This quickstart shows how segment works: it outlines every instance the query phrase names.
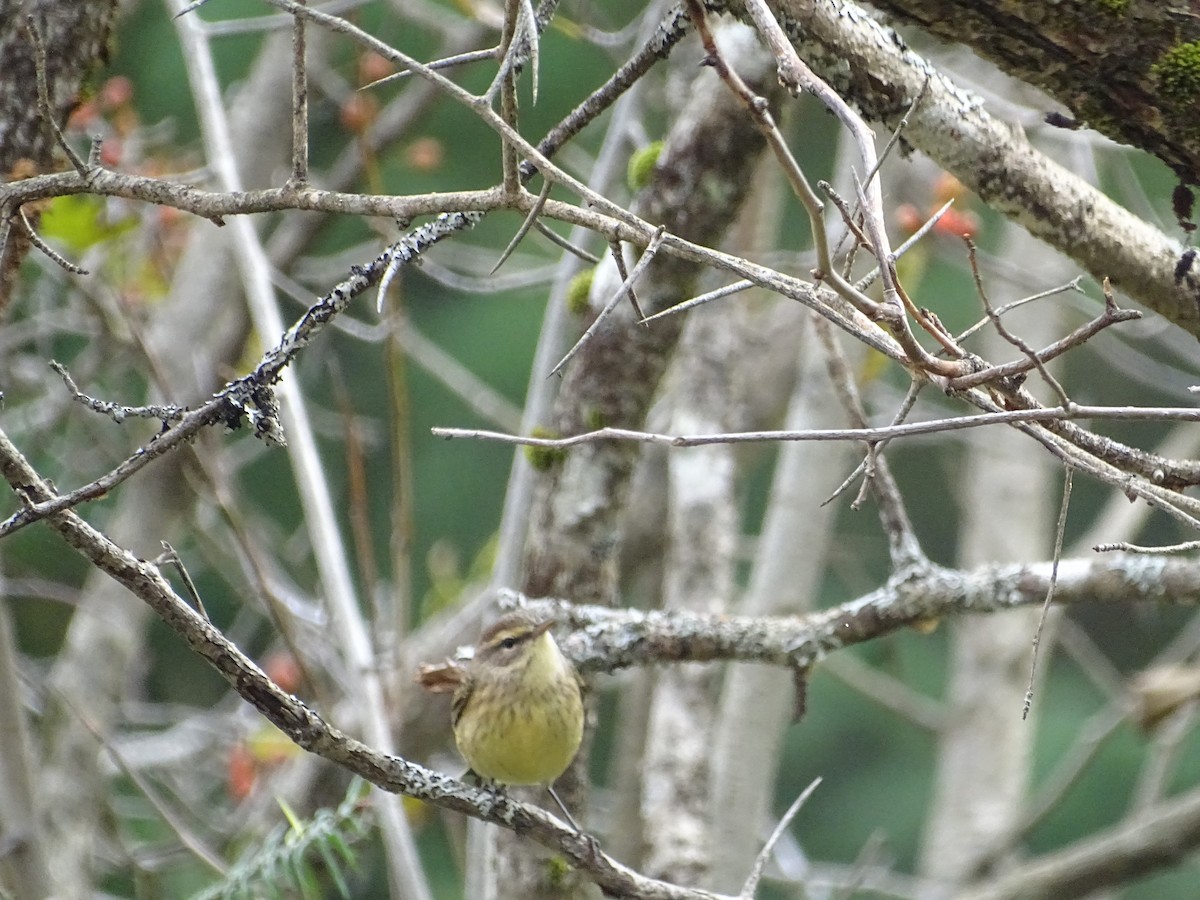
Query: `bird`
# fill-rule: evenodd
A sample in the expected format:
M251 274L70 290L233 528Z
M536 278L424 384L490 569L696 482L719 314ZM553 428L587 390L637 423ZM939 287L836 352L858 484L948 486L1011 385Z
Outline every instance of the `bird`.
M505 615L483 630L473 656L457 678L452 701L452 727L457 747L476 778L499 786L544 785L576 831L581 831L551 785L569 767L581 745L584 720L583 683L576 670L557 645L550 631L556 620L541 619L521 609Z

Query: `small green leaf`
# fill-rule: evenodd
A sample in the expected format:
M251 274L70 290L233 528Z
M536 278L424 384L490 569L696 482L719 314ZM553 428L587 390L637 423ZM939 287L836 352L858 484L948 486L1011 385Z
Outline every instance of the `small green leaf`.
M38 228L39 234L50 242L65 245L68 250L77 253L97 244L115 237L136 227L136 222L133 217L127 217L115 223L108 221L106 213L106 201L102 198L79 195L70 195L54 198L42 213Z

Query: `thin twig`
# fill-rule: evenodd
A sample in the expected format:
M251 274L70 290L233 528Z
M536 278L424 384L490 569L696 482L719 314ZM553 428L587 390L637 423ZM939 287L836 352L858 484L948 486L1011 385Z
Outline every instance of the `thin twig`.
M490 106L494 99L496 88L500 88L500 117L514 132L518 132L518 117L517 72L514 67L518 37L522 27L523 13L523 0L506 0L504 24L501 41L501 45L505 51L501 66L492 85L484 95L483 102ZM500 147L502 168L502 184L506 193L515 193L519 190L521 181L518 169L519 160L515 147L505 140Z
M42 36L33 14L27 14L26 19L26 29L35 47L37 94L39 110L46 124L51 128L57 142L78 174L86 178L90 170L87 165L68 143L55 117L48 87L46 51Z
M867 663L855 654L842 654L830 657L821 663L821 670L873 702L932 734L938 734L946 727L948 720L947 711L943 704L914 688Z
M506 81L515 84L516 75L527 59L533 64L533 76L532 99L536 104L537 94L537 74L539 51L539 30L536 16L533 11L531 0L510 0L506 3L505 24L501 44L503 54L498 72L481 98L489 105L493 102L498 91L502 90Z
M709 435L671 435L616 428L606 428L563 438L537 438L474 429L434 428L430 433L443 437L463 437L498 441L511 444L564 448L584 443L617 439L673 447L706 445L713 443L753 443L806 440L858 440L869 442L885 438L958 430L988 424L1008 424L1021 430L1041 444L1057 458L1133 497L1141 497L1187 527L1200 531L1200 503L1156 482L1129 472L1073 444L1049 428L1069 426L1069 419L1079 417L1121 420L1200 420L1200 409L1148 409L1134 407L1091 407L1076 405L1071 409L1034 407L1017 410L1003 410L993 399L975 389L969 396L971 402L986 412L976 415L864 429L738 432ZM0 522L0 537L4 527Z
M723 443L760 443L780 441L854 441L871 442L894 438L919 436L999 424L1031 423L1069 420L1075 418L1133 421L1200 421L1200 408L1156 408L1091 406L1076 404L1072 409L1050 408L989 412L903 424L844 429L774 430L723 433L706 435L676 435L609 427L562 438L543 438L476 429L437 427L430 429L434 436L446 438L469 438L518 445L562 449L593 442L620 440L674 447L687 447Z
M973 372L948 379L946 385L948 390L955 391L980 385L1021 374L1035 368L1044 373L1044 364L1074 348L1079 346L1101 331L1113 325L1142 318L1141 311L1106 305L1105 310L1098 316L1056 341L1037 351L1030 350L1026 358L1009 363L991 366ZM992 320L1000 327L998 317ZM1073 402L1067 398L1067 406ZM1003 333L1009 335L1006 328ZM1056 383L1047 376L1051 383Z
M799 795L780 819L755 859L750 872L739 894L740 900L750 900L754 895L766 864L775 846L783 835L792 820L798 813L803 805L823 780L818 776Z
M1111 702L1117 703L1126 709L1130 706L1127 676L1115 665L1082 626L1070 617L1064 617L1056 627L1055 643L1094 686Z
M908 126L911 117L927 95L931 78L927 75L921 88L917 95L910 104L904 115L897 124L883 149L879 154L879 158L874 167L866 172L863 181L868 184L878 173L883 163L891 153L899 141L903 132Z
M1154 737L1147 759L1139 773L1130 805L1128 817L1135 820L1152 809L1155 803L1162 801L1170 786L1171 778L1185 741L1192 735L1198 713L1196 697L1173 709L1171 714L1155 728Z
M858 245L866 248L870 252L874 253L869 239L855 220L856 212L851 210L847 203L827 180L819 180L817 186L834 204L838 210L847 229L849 234L855 238Z
M46 243L36 232L32 224L26 216L23 210L17 210L17 219L22 225L32 245L38 249L55 263L66 271L78 275L86 275L90 274L87 270L76 264L69 261ZM0 245L0 251L4 250Z
M826 227L823 220L824 205L811 186L775 123L766 100L755 94L725 59L708 27L705 9L699 0L687 0L689 13L706 52L706 61L747 108L781 168L794 194L801 202L808 216L818 261L817 277L828 282L836 292L869 318L878 319L883 315L880 305L847 282L833 264Z
M1143 546L1122 541L1120 542L1104 543L1095 545L1093 549L1097 552L1112 552L1117 551L1135 553L1147 555L1171 555L1188 552L1200 549L1200 541L1190 541L1171 545L1159 546Z
M885 458L875 450L875 444L868 447L870 477L864 480L864 487L869 484L877 501L879 518L888 542L893 567L896 571L905 572L928 562L916 536L897 484L892 476ZM844 355L834 337L832 326L822 318L814 317L815 332L825 353L827 369L831 383L851 423L860 428L866 427L866 413Z
M378 279L383 269L399 257L410 261L450 234L458 233L460 215L442 218L403 238L366 266L355 266L350 275L305 312L281 337L279 343L264 354L257 367L249 374L230 382L198 408L188 411L170 428L162 432L105 475L67 493L27 506L0 522L0 538L53 514L101 497L148 465L191 440L202 430L220 422L234 428L248 420L254 427L256 436L269 441L278 441L278 412L272 387L285 367L358 296L368 290Z
M902 424L906 419L914 406L921 389L926 383L918 379L913 379L897 411L894 415L890 424L894 426ZM837 488L822 502L821 507L827 505L847 490L854 481L867 470L869 464L873 459L873 455L869 452L866 456ZM884 440L868 446L881 450L888 444L890 440Z
M523 37L528 43L528 59L530 67L531 81L531 101L533 105L537 104L539 83L540 53L539 31L536 17L531 0L521 0L521 14L516 32L516 36L518 43Z
M892 257L893 262L900 259L915 246L923 238L935 228L937 224L951 208L954 202L953 197L935 212L911 235L893 252ZM855 287L863 292L880 277L881 269L877 267L855 282Z
M969 262L978 294L987 315L1000 337L1019 349L1037 369L1047 383L1053 390L1064 407L1069 407L1072 402L1060 382L1047 369L1042 355L1036 352L1021 338L1008 330L992 306L986 291L978 264L976 244L968 237L963 238L968 250Z
M200 595L191 576L178 553L169 542L164 540L160 542L164 552L157 557L152 563L157 566L170 565L175 568L181 579L188 594L191 598L197 611L207 620L209 617Z
M1029 303L1054 296L1065 291L1072 290L1083 293L1080 287L1082 276L1077 276L1065 284L1039 292L1000 307L995 310L996 316L1002 316ZM987 325L990 319L986 314L983 318L967 329L956 336L956 341L961 342ZM942 212L946 211L953 201L951 200L942 208Z
M665 58L688 34L690 22L681 2L667 11L652 37L602 85L585 99L538 143L538 149L548 157L552 156L568 141L574 137L606 110L622 95L641 79L656 63ZM527 159L521 166L523 177L527 179L537 170L537 164Z
M295 16L293 23L292 92L292 169L290 185L299 186L307 183L309 167L308 126L308 93L306 59L306 22L301 16ZM304 4L308 0L297 0Z
M151 405L138 407L126 406L94 398L82 393L65 367L55 360L50 360L49 365L62 379L67 388L71 392L73 399L92 410L107 416L119 424L130 418L141 418L156 419L162 422L164 427L169 423L181 421L188 411L186 408L173 405Z
M495 58L500 51L498 46L486 49L468 51L426 63L428 68L435 71L442 69ZM358 88L359 92L384 85L397 80L409 77L414 73L410 70L406 69L380 78Z
M840 296L885 324L907 354L910 363L928 372L943 376L962 374L959 363L936 358L923 348L912 333L905 315L906 297L899 289L884 221L882 194L878 179L873 178L859 188L865 226L873 253L879 262L883 281L885 302L877 305L834 271L829 255L828 240L823 237L824 229L819 217L813 220L813 232L821 267L821 277L827 279ZM854 140L868 172L875 170L878 158L874 145L874 135L861 117L848 105L844 99L802 61L765 0L745 0L745 8L760 35L775 56L781 81L794 95L806 90L815 95L843 122Z
M1032 643L1032 654L1029 679L1022 712L1022 719L1027 719L1032 703L1034 686L1043 630L1054 595L1057 583L1058 567L1060 562L1067 515L1069 507L1074 468L1068 465L1065 470L1062 500L1057 525L1050 580L1044 603Z
M204 841L166 801L150 783L135 767L130 765L115 746L74 702L68 695L59 690L55 690L58 700L65 705L110 757L117 768L134 785L160 817L165 825L177 836L181 845L185 847L199 860L224 878L228 873L228 868L219 854L209 847Z
M209 0L194 0L194 1L175 13L172 17L173 19L177 19L198 9L207 3Z
M929 90L929 77L926 77L924 83L913 99L905 113L892 131L892 137L888 137L888 143L883 145L883 149L874 166L867 170L862 180L869 183L880 171L883 166L883 161L887 159L900 141L900 135L908 126L908 121ZM893 254L893 259L898 259L903 256L907 247L911 245L912 237ZM947 201L940 211L936 212L934 221L943 216L954 201L953 198ZM874 282L880 273L877 269L867 277ZM863 290L863 285L860 281L855 287ZM925 222L925 227L932 228L932 222ZM839 250L845 238L838 244ZM918 235L914 234L913 239Z

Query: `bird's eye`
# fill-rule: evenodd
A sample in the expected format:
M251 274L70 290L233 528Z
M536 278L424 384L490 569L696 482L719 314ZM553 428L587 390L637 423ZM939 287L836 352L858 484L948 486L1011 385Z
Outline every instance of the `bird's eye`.
M502 649L509 650L513 649L517 644L517 638L510 636L500 642L500 646Z

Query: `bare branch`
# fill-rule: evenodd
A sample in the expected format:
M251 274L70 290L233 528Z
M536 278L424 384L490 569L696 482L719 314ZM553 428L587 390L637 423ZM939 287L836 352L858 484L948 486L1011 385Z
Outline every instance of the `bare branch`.
M953 431L990 425L1028 422L1069 421L1077 418L1087 419L1135 421L1200 421L1200 409L1171 407L1115 407L1074 404L1072 409L1044 408L984 413L919 422L857 429L811 429L799 431L774 431L734 432L710 435L673 435L616 428L606 428L561 438L528 437L475 429L437 427L430 429L433 435L446 438L469 438L521 445L560 449L598 441L619 440L679 447L699 446L715 443L758 443L780 441L859 441L868 442Z
M397 259L411 260L445 237L458 231L456 217L447 217L404 237L366 266L355 268L355 272L310 308L283 335L279 343L266 353L253 372L229 383L198 408L187 412L173 425L106 475L68 493L41 503L32 503L0 523L0 538L46 516L103 496L150 463L191 440L202 430L218 423L237 428L245 415L260 438L278 443L283 434L278 422L272 386L286 366L357 296L367 291L381 276L383 271Z
M112 542L70 510L53 514L48 523L61 537L96 566L144 601L246 700L301 747L363 778L386 791L405 794L513 830L561 853L609 893L653 900L712 900L716 895L647 879L598 851L594 843L550 814L487 789L474 788L396 756L383 754L341 732L275 683L205 618L176 595L158 570ZM35 502L51 499L54 495L4 433L0 431L0 473L19 494Z

